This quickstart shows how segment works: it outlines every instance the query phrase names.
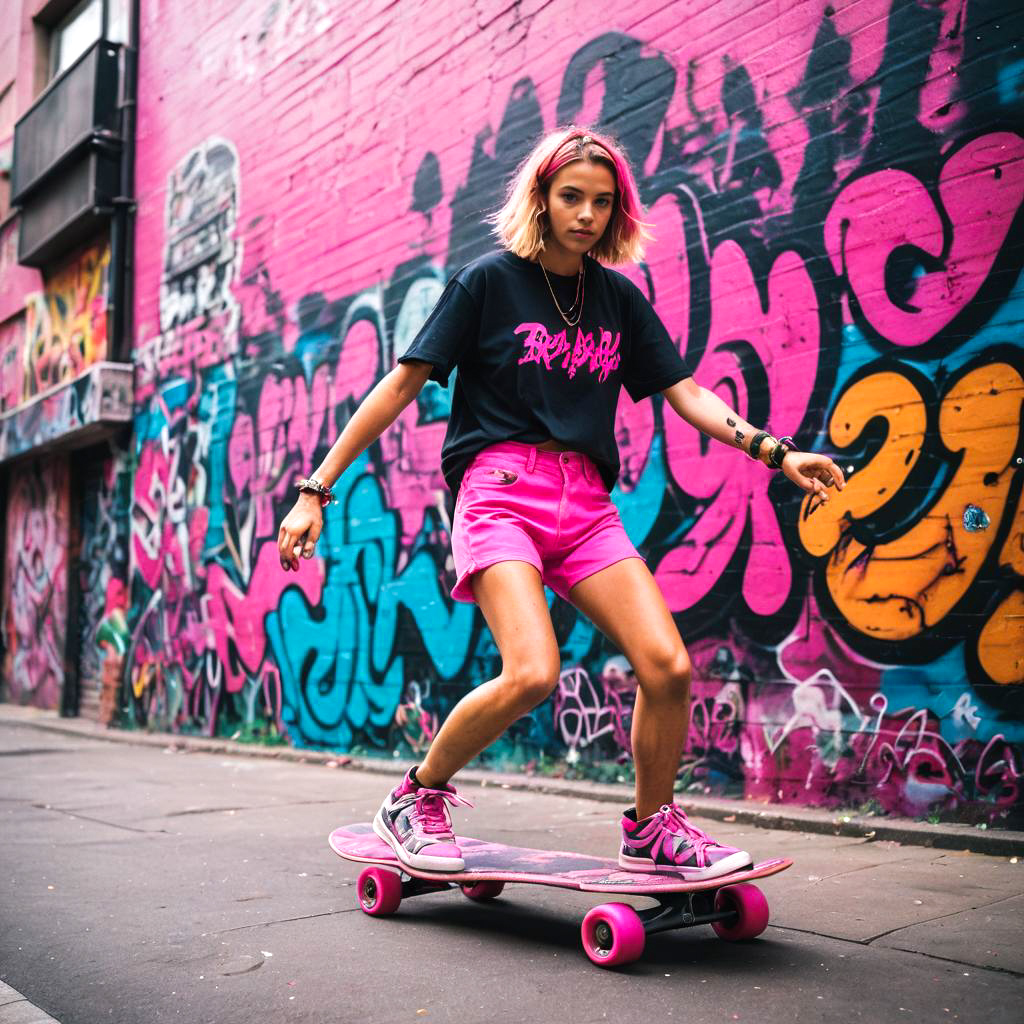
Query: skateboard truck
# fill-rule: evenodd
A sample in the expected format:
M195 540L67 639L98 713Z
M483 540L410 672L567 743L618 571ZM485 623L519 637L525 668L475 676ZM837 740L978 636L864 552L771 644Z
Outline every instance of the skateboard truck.
M714 891L703 891L677 894L658 894L659 906L636 911L647 935L687 927L723 921L735 922L739 913L734 909L714 910Z

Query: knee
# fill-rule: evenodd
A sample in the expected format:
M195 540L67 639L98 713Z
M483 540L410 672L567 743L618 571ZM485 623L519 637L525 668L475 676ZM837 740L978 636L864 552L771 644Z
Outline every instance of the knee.
M669 700L676 701L688 699L692 675L692 666L686 650L681 645L661 649L653 652L646 659L642 668L637 668L638 681L645 695L654 700Z
M510 701L517 708L525 712L531 710L548 698L557 686L560 670L560 662L557 655L539 658L504 668L502 674L506 684L506 692Z

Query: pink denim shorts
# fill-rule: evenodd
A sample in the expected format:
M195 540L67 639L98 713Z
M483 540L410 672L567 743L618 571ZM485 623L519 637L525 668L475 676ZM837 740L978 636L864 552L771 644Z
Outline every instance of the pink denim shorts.
M641 557L629 539L593 461L579 452L546 452L521 442L505 442L484 449L473 458L463 477L456 503L452 531L452 546L457 579L451 595L456 601L475 602L469 578L475 573L500 561L517 560L535 565L545 585L566 600L570 589L582 580L616 562L633 557Z

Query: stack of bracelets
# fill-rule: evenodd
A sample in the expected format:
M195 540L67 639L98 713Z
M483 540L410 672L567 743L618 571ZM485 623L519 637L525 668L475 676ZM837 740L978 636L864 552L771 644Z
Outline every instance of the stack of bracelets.
M321 507L325 507L330 504L335 500L333 492L330 487L326 486L314 477L298 480L295 485L300 492L316 494L319 498L321 503Z
M770 468L775 469L781 469L783 460L787 452L798 450L792 437L786 436L776 440L766 431L762 431L756 433L752 439L748 453L749 457L756 461L760 461Z

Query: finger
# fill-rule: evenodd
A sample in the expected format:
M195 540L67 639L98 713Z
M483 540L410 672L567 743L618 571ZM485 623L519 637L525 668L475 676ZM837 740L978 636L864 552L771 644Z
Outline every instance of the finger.
M279 552L283 568L287 569L292 568L292 560L291 553L295 538L290 532L284 530L279 546Z
M314 552L315 546L321 532L321 527L315 523L310 528L307 534L304 550L304 557L311 558Z
M841 469L834 461L830 461L828 469L835 484L839 490L842 490L845 485L845 477Z

